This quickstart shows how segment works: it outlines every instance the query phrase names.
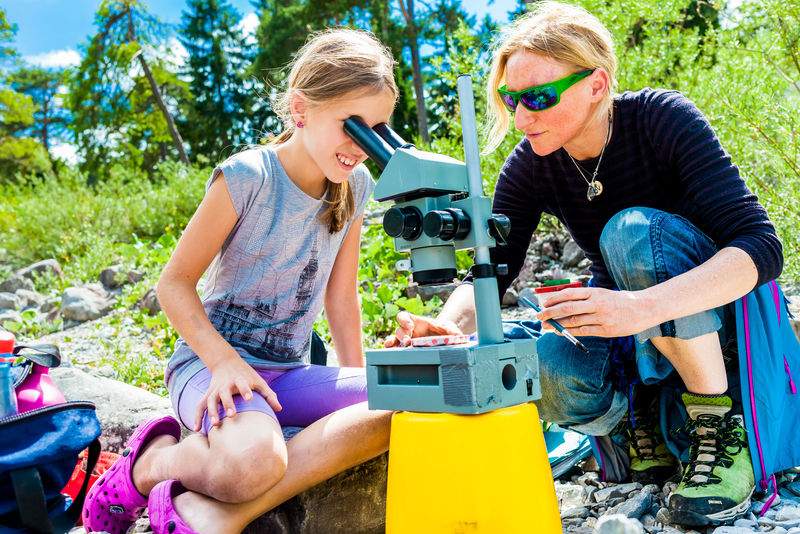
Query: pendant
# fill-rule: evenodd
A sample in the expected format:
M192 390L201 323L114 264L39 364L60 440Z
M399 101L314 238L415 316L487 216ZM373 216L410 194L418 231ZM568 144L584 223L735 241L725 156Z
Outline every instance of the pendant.
M600 195L603 191L603 186L601 182L597 180L592 180L594 181L590 182L587 190L587 197L588 201L592 201L596 197Z

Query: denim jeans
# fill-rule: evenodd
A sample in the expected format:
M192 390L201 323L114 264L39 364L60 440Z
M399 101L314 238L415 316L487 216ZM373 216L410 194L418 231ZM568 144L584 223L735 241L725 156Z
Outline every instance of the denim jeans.
M539 359L542 397L537 403L541 418L589 435L607 435L626 413L628 407L627 394L615 387L612 376L615 371L612 353L613 339L586 336L582 341L590 351L588 355L576 348L563 337L548 332L540 338L537 344ZM647 288L688 271L706 261L718 251L715 244L695 226L683 217L652 208L634 207L619 212L608 221L600 237L600 247L607 267L618 288L625 290L638 290ZM689 339L715 331L720 331L721 344L728 341L726 333L735 331L732 313L727 305L719 308L676 319L650 328L635 336L635 366L642 384L654 384L663 381L672 373L673 367L649 340L654 337L672 337Z

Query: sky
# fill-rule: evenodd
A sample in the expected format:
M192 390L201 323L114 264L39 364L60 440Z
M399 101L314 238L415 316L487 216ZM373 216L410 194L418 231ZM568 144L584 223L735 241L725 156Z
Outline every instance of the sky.
M14 46L27 62L47 67L76 65L79 61L78 46L87 42L88 36L94 32L93 19L100 0L0 0L0 6L5 10L9 21L18 25ZM515 7L515 0L495 0L491 2L471 0L463 0L465 10L477 15L479 21L487 13L500 22L507 22L507 14ZM165 22L178 23L186 4L185 0L144 0L150 11ZM249 0L229 0L242 16L242 24L245 29L254 29L257 24L257 18Z

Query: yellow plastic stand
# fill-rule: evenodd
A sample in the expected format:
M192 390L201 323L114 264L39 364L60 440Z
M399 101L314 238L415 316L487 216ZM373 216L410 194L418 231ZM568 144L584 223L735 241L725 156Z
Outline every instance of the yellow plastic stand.
M562 529L555 490L537 410L534 404L527 403L477 415L460 415L440 413L397 412L392 419L388 472L386 534L482 533L493 534L533 533L561 533Z

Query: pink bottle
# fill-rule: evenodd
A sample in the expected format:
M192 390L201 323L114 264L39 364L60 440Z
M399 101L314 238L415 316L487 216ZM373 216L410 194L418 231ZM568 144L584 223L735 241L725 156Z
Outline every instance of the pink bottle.
M30 375L16 388L17 408L19 413L60 403L66 402L66 400L49 375L49 368L35 363L31 363ZM2 342L4 350L0 352L12 353L14 345L14 338L12 334L3 331Z

